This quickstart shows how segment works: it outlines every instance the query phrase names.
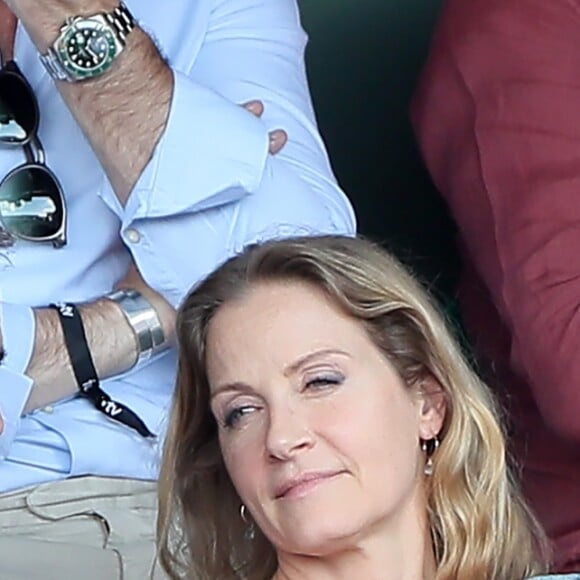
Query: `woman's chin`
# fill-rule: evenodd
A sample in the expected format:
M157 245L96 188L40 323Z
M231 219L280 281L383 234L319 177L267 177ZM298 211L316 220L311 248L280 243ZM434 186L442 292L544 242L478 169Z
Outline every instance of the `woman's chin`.
M353 520L347 521L342 517L323 517L319 514L312 514L307 521L293 521L290 525L282 527L273 542L279 550L309 557L323 557L349 547L361 533L360 526L353 525Z

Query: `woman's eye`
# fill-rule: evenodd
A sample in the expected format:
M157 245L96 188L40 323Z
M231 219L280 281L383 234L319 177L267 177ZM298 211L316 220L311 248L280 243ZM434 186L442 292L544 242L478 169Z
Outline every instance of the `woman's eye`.
M338 385L344 381L344 377L340 375L321 375L307 380L306 385L306 389L322 389L329 386Z
M224 421L224 426L229 429L231 428L235 428L242 418L246 415L254 411L257 407L250 405L245 405L233 409L226 414Z

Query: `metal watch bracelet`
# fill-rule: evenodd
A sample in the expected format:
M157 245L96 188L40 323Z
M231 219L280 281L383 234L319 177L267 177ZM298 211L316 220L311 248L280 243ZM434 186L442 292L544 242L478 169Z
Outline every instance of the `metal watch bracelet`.
M99 76L107 71L113 62L125 48L127 37L135 27L136 22L130 11L122 1L118 6L110 12L100 12L85 16L72 16L67 18L60 30L60 34L44 54L39 55L41 61L52 78L60 81L75 82L90 79Z
M150 359L152 355L164 350L167 346L163 329L157 313L146 298L138 291L131 289L121 289L103 296L119 305L126 319L132 328L136 338L138 350L137 360L134 367L138 366Z

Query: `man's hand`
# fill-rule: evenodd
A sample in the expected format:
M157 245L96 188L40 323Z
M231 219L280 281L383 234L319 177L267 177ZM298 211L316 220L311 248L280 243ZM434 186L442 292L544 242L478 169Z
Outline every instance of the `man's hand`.
M273 155L277 154L285 145L288 139L287 133L281 129L277 129L269 133L269 152ZM264 111L264 106L262 102L258 100L254 100L241 105L247 110L259 118L261 117Z

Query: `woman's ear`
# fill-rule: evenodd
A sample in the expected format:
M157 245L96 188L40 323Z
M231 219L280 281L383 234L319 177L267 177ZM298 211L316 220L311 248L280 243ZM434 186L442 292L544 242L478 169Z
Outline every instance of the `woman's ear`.
M429 374L420 380L418 388L419 430L419 437L424 440L429 440L437 437L442 430L447 410L447 401L444 390L438 380L433 375Z

